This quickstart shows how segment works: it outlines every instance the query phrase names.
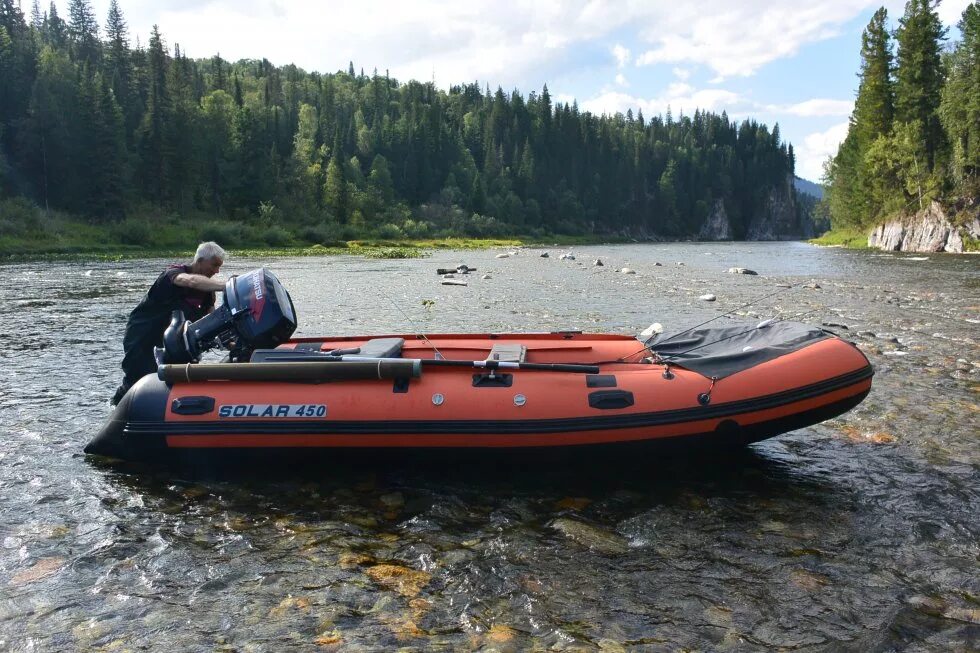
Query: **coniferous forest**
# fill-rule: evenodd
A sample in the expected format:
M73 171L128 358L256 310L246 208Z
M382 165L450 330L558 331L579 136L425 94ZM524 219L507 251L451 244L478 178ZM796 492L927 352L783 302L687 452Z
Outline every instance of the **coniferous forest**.
M833 228L866 230L888 217L917 210L935 199L951 205L972 203L980 194L980 11L980 3L972 2L964 11L958 25L962 39L945 47L946 34L932 0L910 0L894 34L888 29L886 9L878 9L862 35L860 82L847 136L826 168L827 199Z
M440 90L430 83L396 81L383 72L349 69L331 74L304 71L292 65L277 66L264 59L229 62L218 56L191 58L155 28L145 44L130 35L122 8L115 1L101 24L88 0L70 0L64 17L54 2L24 15L15 0L0 0L0 198L0 236L45 228L44 216L59 214L129 246L158 243L172 223L192 223L200 230L190 238L214 238L230 245L256 243L275 246L334 241L353 237L422 238L450 234L475 237L565 234L678 238L694 236L714 206L723 206L735 238L744 238L750 218L764 210L774 189L792 194L793 148L780 139L779 129L748 120L736 124L724 114L595 116L572 104L553 103L546 86L539 92L493 90L476 82Z

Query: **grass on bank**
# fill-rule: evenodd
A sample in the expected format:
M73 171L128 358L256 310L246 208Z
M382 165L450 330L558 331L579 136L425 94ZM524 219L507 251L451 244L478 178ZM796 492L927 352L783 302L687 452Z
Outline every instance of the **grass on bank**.
M834 229L817 238L809 240L808 242L815 245L829 247L844 247L852 249L868 249L868 234L862 231L850 229Z
M425 256L427 250L509 248L525 245L568 246L596 243L598 239L589 236L539 235L528 237L471 237L439 233L427 235L420 233L419 223L413 222L410 236L399 226L387 224L374 229L360 229L328 223L291 225L255 216L241 221L221 220L206 214L182 217L149 210L141 216L110 223L94 223L56 211L47 212L23 198L0 199L0 261L77 258L95 260L147 257L187 257L200 241L213 240L242 257L313 256L345 254L379 258L416 258ZM437 230L426 225L430 233Z

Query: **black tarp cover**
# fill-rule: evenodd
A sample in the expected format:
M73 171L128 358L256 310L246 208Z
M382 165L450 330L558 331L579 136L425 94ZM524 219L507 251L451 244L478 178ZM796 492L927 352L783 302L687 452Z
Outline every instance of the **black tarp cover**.
M760 328L754 323L741 323L717 327L701 328L673 336L666 336L651 344L651 349L670 363L699 373L707 377L723 378L800 349L815 342L833 336L818 328L796 322L776 321Z

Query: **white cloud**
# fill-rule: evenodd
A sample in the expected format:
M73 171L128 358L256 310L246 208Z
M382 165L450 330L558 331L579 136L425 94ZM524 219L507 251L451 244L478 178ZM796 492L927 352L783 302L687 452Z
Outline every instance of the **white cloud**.
M617 68L624 68L630 61L630 50L617 43L611 50L611 51L617 62Z
M814 181L819 181L823 174L823 164L830 157L836 155L839 145L847 135L849 122L842 122L831 127L825 131L812 133L806 136L802 145L798 145L794 149L796 157L796 175Z
M622 73L616 74L615 80L616 84L620 86L626 87L630 86L627 80Z
M872 3L849 0L825 0L821 2L801 3L791 0L752 0L733 4L724 0L708 0L674 7L657 24L651 25L641 32L652 47L636 57L637 65L650 65L662 63L691 63L704 64L716 72L719 79L751 75L764 65L777 59L795 55L801 46L835 36L838 29Z
M697 109L719 112L738 105L744 101L737 93L722 89L704 89L698 90L683 82L676 82L669 85L666 91L659 96L648 98L639 97L618 91L608 90L581 103L582 108L595 114L607 114L624 113L629 109L641 109L647 117L665 113L669 107L675 117L681 114L690 115Z
M582 49L614 35L641 41L646 51L639 55L622 41L610 48L619 68L634 62L708 65L720 78L750 74L769 61L794 54L803 44L829 37L839 26L875 3L868 0L817 0L802 5L796 0L706 0L686 5L682 3L587 0L576 5L556 0L474 0L462 3L421 0L409 3L379 0L340 1L328 3L299 0L124 0L124 11L134 38L139 35L145 45L151 25L157 23L170 44L178 42L190 56L203 57L219 52L227 59L267 57L275 64L294 63L306 69L328 72L346 68L349 60L368 71L389 68L398 79L430 79L434 71L441 86L478 79L511 88L567 68L571 60L582 66ZM103 21L110 0L93 0L96 15Z
M763 108L768 112L778 114L786 114L803 117L836 116L849 116L853 109L853 100L839 100L816 98L791 105L767 105Z
M945 25L950 26L955 26L960 20L964 11L972 0L943 0L936 9L938 15Z
M674 76L681 80L687 80L690 76L690 71L686 69L678 67L674 67L672 70Z
M348 61L369 73L376 67L400 79L430 80L434 73L440 86L477 80L510 87L524 85L529 79L538 83L576 52L576 46L593 43L627 23L631 11L612 11L602 2L594 1L571 7L557 0L542 0L534 3L478 0L462 3L445 3L438 0L419 0L409 3L379 0L321 2L302 0L123 0L122 7L134 41L138 35L145 46L151 26L157 23L170 46L176 43L191 57L207 57L219 52L228 60L265 57L279 66L290 62L309 70L329 72L347 68ZM107 12L109 0L94 0L94 10L102 23ZM620 55L630 56L624 46Z

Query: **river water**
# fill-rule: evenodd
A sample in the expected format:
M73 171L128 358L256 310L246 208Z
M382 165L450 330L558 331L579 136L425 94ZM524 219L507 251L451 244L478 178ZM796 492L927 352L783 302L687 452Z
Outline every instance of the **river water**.
M153 259L112 263L34 263L0 266L0 642L0 651L99 650L255 651L340 650L962 651L980 649L980 444L977 415L980 379L980 257L888 254L817 248L799 243L706 243L576 247L576 260L558 260L562 250L476 251L439 251L418 260L371 260L355 257L229 260L223 273L241 273L263 264L275 271L294 297L302 335L458 331L584 330L635 333L655 321L675 330L732 310L754 320L778 314L829 327L859 344L877 369L873 390L863 404L840 418L754 445L740 455L559 462L521 460L520 454L491 463L405 460L324 462L295 471L263 468L199 474L127 467L86 458L80 451L109 415L107 401L117 383L125 317L166 262ZM477 269L465 287L442 286L434 270L464 263ZM759 276L727 274L733 265L755 269Z

